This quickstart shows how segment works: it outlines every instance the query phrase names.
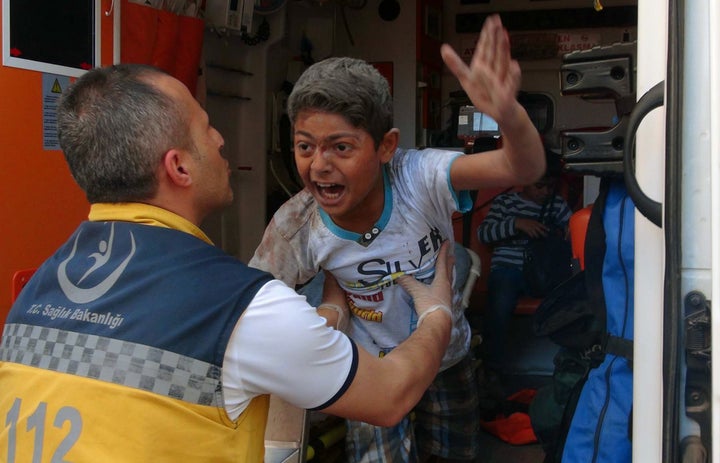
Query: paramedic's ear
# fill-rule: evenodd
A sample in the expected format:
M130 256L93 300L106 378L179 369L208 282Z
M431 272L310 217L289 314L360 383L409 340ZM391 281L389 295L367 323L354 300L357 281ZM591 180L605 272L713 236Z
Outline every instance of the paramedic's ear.
M175 184L179 186L188 186L192 184L192 176L190 175L190 171L187 165L189 155L181 150L171 149L164 154L161 168L169 179Z
M380 157L382 163L386 163L391 160L398 146L399 140L399 129L394 128L385 133L378 149L378 154Z

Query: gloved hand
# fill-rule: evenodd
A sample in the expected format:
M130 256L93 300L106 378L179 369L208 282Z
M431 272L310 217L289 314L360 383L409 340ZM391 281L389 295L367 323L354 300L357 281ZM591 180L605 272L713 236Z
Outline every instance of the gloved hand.
M436 263L435 270L435 276L431 285L427 285L417 281L414 277L407 275L403 276L398 279L398 283L413 297L415 310L418 315L418 319L417 326L419 327L421 323L428 314L440 310L446 313L452 321L452 310L451 312L453 294L452 283L452 275L454 264L454 256L449 256L451 242L445 241L441 246Z
M345 331L349 324L350 315L346 300L346 296L344 291L339 285L336 280L330 272L324 271L323 302L317 306L317 310L318 314L326 319L329 325L334 327L340 331Z

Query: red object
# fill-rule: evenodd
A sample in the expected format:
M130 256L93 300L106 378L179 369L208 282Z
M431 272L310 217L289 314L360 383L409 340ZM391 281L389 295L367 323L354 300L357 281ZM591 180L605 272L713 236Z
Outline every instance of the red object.
M501 415L492 421L481 422L481 427L486 431L492 434L506 442L516 445L523 445L537 442L537 438L534 433L529 415L521 412L515 412L506 417ZM529 405L537 393L535 389L523 389L508 397L507 401Z
M518 445L528 444L537 442L537 439L532 428L529 415L525 413L517 412L505 417L499 418L493 421L485 422L481 422L481 427L488 432L508 443Z
M25 269L14 272L11 282L11 306L16 299L20 292L35 272L37 268L33 268L29 269ZM10 307L8 306L0 306L0 334L2 332Z
M25 286L36 270L36 267L31 269L27 269L21 270L15 272L12 278L11 289L11 303L14 303L15 300L24 286Z
M193 96L196 93L205 24L201 19L185 16L181 16L162 10L123 0L121 22L121 62L147 64L155 66L167 72L185 84Z
M529 405L534 398L537 392L535 389L523 389L511 395L507 399L508 401L513 402Z
M588 224L592 209L592 204L591 204L573 213L569 221L569 229L572 252L574 258L578 259L581 269L585 269L584 260L584 254L585 240Z
M371 62L370 64L378 70L383 77L385 77L388 82L389 87L391 96L393 95L394 87L394 67L393 62Z

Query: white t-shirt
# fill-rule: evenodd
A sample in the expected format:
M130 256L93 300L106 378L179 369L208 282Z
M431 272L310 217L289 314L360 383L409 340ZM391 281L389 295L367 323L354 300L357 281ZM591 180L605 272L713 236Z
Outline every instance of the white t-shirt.
M436 257L443 240L453 239L452 214L458 210L464 211L471 206L467 194L461 197L465 202L461 203L451 185L449 175L451 162L461 153L430 149L422 150L398 150L385 170L385 198L383 214L368 233L360 234L340 228L320 209L310 193L304 190L292 198L279 209L266 229L264 237L249 265L268 271L291 286L306 282L322 268L331 272L346 292L352 315L348 335L372 354L383 355L404 341L416 329L417 317L411 297L394 281L404 274L412 274L421 281L430 281L434 275ZM461 294L456 294L453 326L450 343L443 359L441 369L446 369L461 360L468 352L471 334L469 325L460 308Z

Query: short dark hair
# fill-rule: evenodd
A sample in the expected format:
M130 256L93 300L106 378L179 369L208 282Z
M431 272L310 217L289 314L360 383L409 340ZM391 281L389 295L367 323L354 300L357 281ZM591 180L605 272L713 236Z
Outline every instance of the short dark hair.
M133 202L151 198L157 191L156 169L164 153L173 146L186 147L190 142L186 118L178 103L150 82L151 77L167 74L155 67L133 64L122 64L90 70L78 79L61 97L58 110L58 132L59 142L74 179L85 193L89 202Z

